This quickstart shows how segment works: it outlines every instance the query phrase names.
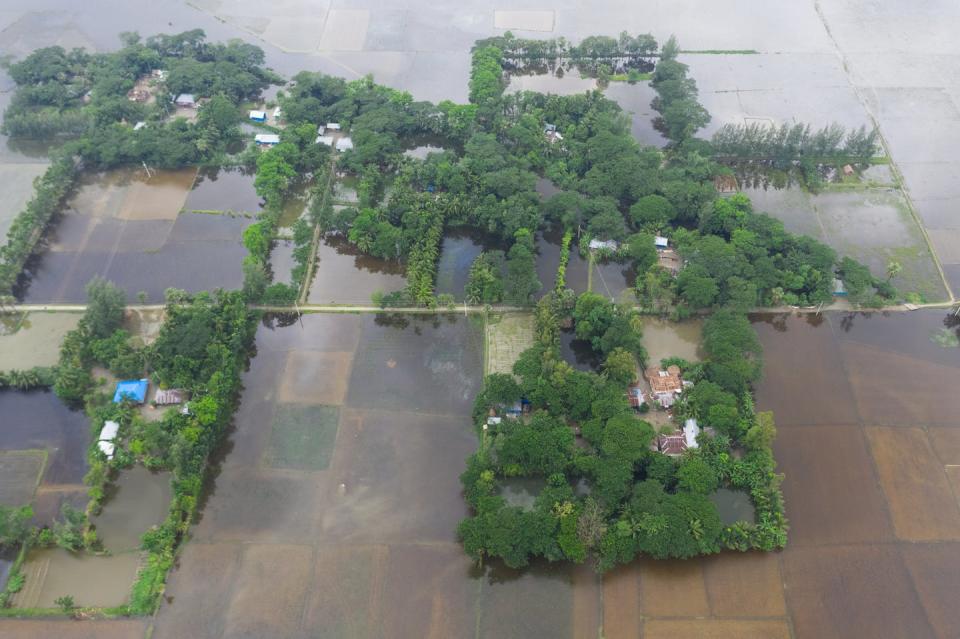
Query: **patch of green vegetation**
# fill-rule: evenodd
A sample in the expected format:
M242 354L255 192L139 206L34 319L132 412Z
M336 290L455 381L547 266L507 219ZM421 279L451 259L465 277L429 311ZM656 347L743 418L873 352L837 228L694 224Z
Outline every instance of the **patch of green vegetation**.
M931 341L943 348L956 348L960 347L960 337L958 337L957 333L947 328L943 328L932 332L930 336Z
M626 82L633 83L643 81L649 81L652 77L652 73L637 73L635 74L623 73L612 74L608 77L608 81L613 82Z
M339 408L334 406L318 405L281 404L276 407L272 421L269 448L264 460L270 467L298 470L322 470L328 467L332 456L339 420Z

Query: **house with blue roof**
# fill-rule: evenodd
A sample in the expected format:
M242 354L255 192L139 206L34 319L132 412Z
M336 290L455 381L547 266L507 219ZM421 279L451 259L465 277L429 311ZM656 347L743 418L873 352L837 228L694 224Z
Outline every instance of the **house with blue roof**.
M113 403L119 403L126 399L139 403L145 403L148 387L148 380L146 378L137 380L125 380L117 382L115 393L113 399Z

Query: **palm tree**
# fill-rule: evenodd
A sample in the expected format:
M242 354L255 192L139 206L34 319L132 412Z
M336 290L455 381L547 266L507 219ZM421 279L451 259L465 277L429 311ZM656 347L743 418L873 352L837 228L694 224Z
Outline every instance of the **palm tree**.
M887 277L888 282L901 273L904 267L896 260L892 260L888 262L886 269Z

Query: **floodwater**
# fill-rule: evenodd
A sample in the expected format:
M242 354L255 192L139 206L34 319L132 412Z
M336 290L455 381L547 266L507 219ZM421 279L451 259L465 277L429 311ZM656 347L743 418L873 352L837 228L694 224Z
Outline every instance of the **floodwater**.
M297 264L294 258L293 253L295 246L293 240L279 240L274 243L274 246L270 254L270 267L273 274L273 282L289 283L292 279L292 271Z
M643 344L648 354L648 363L657 364L663 359L671 357L680 357L691 362L699 361L702 356L700 345L702 334L702 321L695 319L678 322L668 321L653 317L642 316Z
M476 257L483 251L498 250L504 251L503 244L494 238L490 238L467 229L451 228L446 230L442 241L440 258L438 262L435 291L439 294L452 294L459 301L463 301L465 294L465 287L469 280L469 271Z
M588 340L577 339L573 329L562 329L560 333L560 346L562 359L572 365L576 370L599 372L602 364L602 358L596 353Z
M309 302L315 304L370 304L372 295L377 291L387 293L401 290L407 285L403 266L396 262L384 260L363 254L343 237L329 236L321 241L318 247L315 272L308 297Z
M546 480L541 477L514 477L504 479L500 481L500 494L509 505L521 507L525 509L532 509L536 499L539 494L546 486Z
M720 488L710 496L710 500L716 505L723 525L730 525L739 521L755 522L755 511L749 495L743 491Z
M185 202L184 209L188 211L226 211L256 213L260 211L262 201L254 189L255 173L241 168L227 169L205 169L199 171Z
M515 74L510 76L506 93L515 93L523 91L530 91L543 94L566 95L577 95L593 90L597 88L597 81L593 78L580 77L579 73L574 71L560 76L553 74L541 74L527 75Z
M669 142L652 126L653 119L658 115L650 106L651 102L657 95L647 81L631 84L624 82L612 82L603 90L604 95L618 104L631 119L631 132L635 140L641 144L647 146L663 147Z
M120 473L109 488L102 512L91 520L105 549L113 553L118 553L138 549L142 535L151 527L163 521L169 508L171 495L170 478L169 473L154 473L140 466L136 466Z
M108 556L100 556L81 553L73 553L60 548L30 550L22 568L26 580L24 588L15 597L13 606L26 608L35 607L54 608L56 599L66 595L72 596L76 605L81 607L90 606L108 607L122 605L128 601L131 587L136 577L139 561L139 553L130 552Z
M80 314L54 313L31 313L23 315L11 316L7 315L1 316L5 322L10 319L15 332L0 332L0 371L16 369L23 370L38 366L53 366L58 362L60 345L65 334L76 326L80 318Z
M536 240L536 249L537 253L536 268L537 274L541 283L540 296L553 289L556 281L557 270L560 262L561 244L563 232L558 229L550 229L544 232L538 232ZM565 282L566 288L572 289L578 294L586 291L588 287L588 261L579 255L576 236L571 241L569 257L565 275Z
M78 189L58 222L45 239L47 247L30 260L17 288L18 299L28 302L82 302L86 300L85 284L98 275L112 281L125 290L130 300L143 290L151 300L161 301L168 286L193 292L218 288L238 288L242 281L241 263L246 251L240 241L243 229L253 221L244 217L190 213L181 213L195 171L155 171L148 177L144 171L119 170L84 176Z
M3 417L0 429L0 450L46 450L49 455L42 480L43 484L80 484L87 469L86 450L90 439L89 424L83 412L70 410L50 391L18 392L8 390L0 392L0 413Z

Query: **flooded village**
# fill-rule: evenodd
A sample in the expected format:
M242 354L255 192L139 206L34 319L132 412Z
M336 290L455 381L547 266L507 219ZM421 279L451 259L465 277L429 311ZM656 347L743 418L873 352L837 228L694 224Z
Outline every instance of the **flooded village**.
M960 24L960 11L950 3L824 1L809 7L742 4L625 8L604 3L533 10L477 4L391 7L290 2L275 6L217 0L76 8L62 0L15 1L0 12L0 108L16 104L19 83L9 65L48 45L106 53L121 48L120 32L177 33L202 27L210 44L235 39L261 48L275 83L238 102L238 130L210 159L175 168L85 159L0 306L0 637L183 638L446 637L697 638L956 637L960 626L954 593L960 585L960 402L952 389L960 372L960 237L955 216L957 164L949 149L960 121L960 86L944 61L959 52L948 28ZM721 177L702 180L727 216L662 223L632 207L639 193L592 186L573 160L592 141L552 98L521 98L530 92L575 100L593 90L623 111L622 135L664 155L653 169L676 183L700 170L662 123L653 56L634 69L506 59L500 99L541 119L522 132L503 124L499 148L452 134L392 133L373 116L315 117L296 135L296 74L304 70L351 81L343 92L386 107L436 102L420 119L455 121L456 105L482 106L475 54L484 38L566 39L567 45L625 30L656 35L658 52L674 33L709 120L695 135L706 142L726 125L876 128L878 153L866 163L775 166L765 160L731 162ZM666 559L643 550L615 562L598 541L578 562L563 537L564 507L581 515L610 483L583 460L634 443L595 435L610 386L626 412L602 417L608 431L623 414L646 434L629 485L663 480L668 497L688 491L684 464L716 455L739 473L762 449L736 428L771 419L774 470L759 489L783 495L786 543L761 550L756 537L775 508L723 473L700 495L717 519L717 546ZM68 139L38 140L5 132L0 137L0 228L5 238ZM769 270L756 257L752 303L736 306L733 270L710 288L712 246L689 235L712 233L751 257L773 224L819 242L777 245L795 261ZM719 372L715 317L735 309L759 344L736 354L763 372L731 395L742 426L727 425L718 396L735 364ZM180 115L200 127L210 95L162 92L169 76L144 73L123 100L147 109L169 100L174 110L140 128L169 127ZM635 486L601 527L636 547L667 520L629 519L643 492ZM507 515L534 518L546 505L560 542L509 566L534 533L507 527ZM490 173L501 177L487 187L513 211L538 213L531 233L485 201L444 197ZM562 433L538 441L541 458L515 452L512 437L562 412ZM464 531L491 503L503 508L504 540ZM796 249L835 251L839 271L813 275ZM261 177L285 173L261 158L285 153L294 169L279 197ZM590 201L614 199L619 225L598 223ZM559 440L570 460L558 485L547 455ZM445 205L433 251L428 243L436 202ZM683 533L696 541L711 534L704 516ZM531 162L523 172L498 164L497 153ZM365 125L397 144L376 152ZM496 383L518 388L506 401L488 399ZM628 371L617 373L612 351L630 351ZM470 472L485 454L489 467L473 487ZM428 297L416 297L428 254ZM773 221L745 229L743 220L763 213ZM572 536L588 539L581 516ZM109 323L89 309L109 309ZM111 125L133 131L139 120Z

